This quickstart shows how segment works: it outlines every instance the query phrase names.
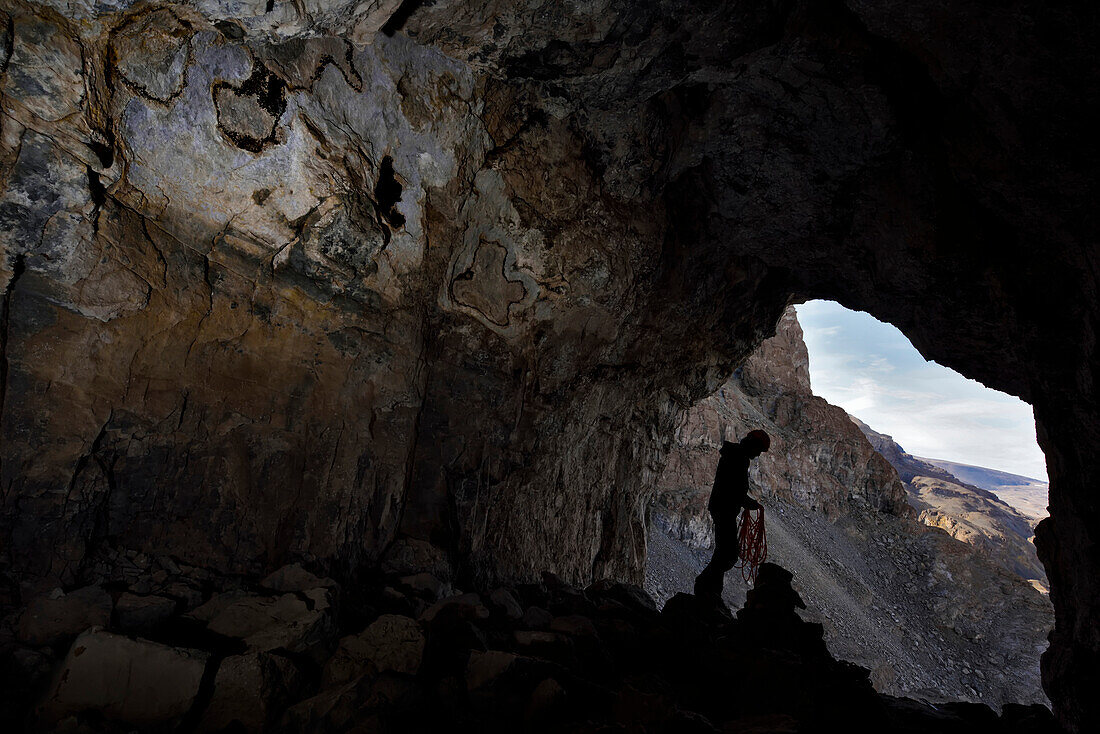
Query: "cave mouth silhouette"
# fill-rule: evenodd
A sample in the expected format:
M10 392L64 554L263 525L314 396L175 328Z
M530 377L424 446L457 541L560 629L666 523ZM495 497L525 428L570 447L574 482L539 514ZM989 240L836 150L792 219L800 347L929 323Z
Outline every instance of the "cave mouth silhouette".
M1032 586L1019 593L1039 592L1042 606L1049 604L1049 582L1033 545L1035 527L1047 515L1048 489L1045 457L1037 442L1033 408L1020 398L998 391L924 357L900 329L865 312L850 310L836 301L812 300L795 306L807 351L809 378L814 394L843 409L860 425L876 450L893 465L905 486L910 504L923 524L938 528L957 539L978 548L981 554ZM1011 514L1006 522L1017 535L986 540L967 536L969 513L979 514L976 526L1007 509ZM963 512L953 505L958 501L951 492L976 490L967 500L984 503ZM1010 539L1017 553L1027 554L1027 563L1006 564L997 553L1001 549L1009 557ZM973 642L994 655L996 628ZM981 686L1001 671L992 661L980 666ZM942 487L949 493L940 499L943 507L929 506L930 487ZM1023 606L1017 606L1011 629L1027 629ZM1050 701L1036 679L1036 693L1047 707ZM950 645L941 638L941 651L950 656ZM1019 488L1011 482L1032 480ZM1054 624L1052 609L1049 614L1049 630ZM1044 632L1041 649L1046 649Z
M655 549L648 554L647 589L660 601L678 584L676 566L664 566L671 548L662 534L685 542L702 565L712 545L686 496L708 496L717 456L715 439L735 440L756 424L782 437L779 450L763 456L764 468L754 474L755 493L767 509L771 558L792 571L811 608L806 619L827 626L830 651L872 671L872 683L883 694L919 697L930 701L977 700L994 707L1015 703L1051 705L1041 686L1038 655L1053 624L1044 571L1031 542L1037 517L1023 518L988 490L967 483L909 453L908 434L902 447L880 433L896 456L860 424L858 408L878 407L872 429L896 433L896 426L951 417L955 423L927 426L929 435L946 434L957 441L999 427L1010 436L990 444L1031 442L1041 461L1030 406L926 360L897 328L833 302L815 301L788 310L781 319L774 338L765 340L718 391L688 410L658 489L656 519L647 532ZM980 629L954 623L950 610L967 606L984 607L985 626ZM740 608L749 586L735 572L726 576L728 607ZM997 467L997 457L951 454L955 460ZM921 640L920 652L910 651L910 640L895 639L899 616L912 638ZM866 544L834 529L848 524L863 528L852 537L872 536ZM884 505L864 494L867 481L878 482ZM919 455L938 459L944 452L934 445L920 445ZM902 384L908 392L895 404L882 395ZM983 579L968 584L949 560L958 557L963 571ZM1007 408L1015 412L1008 428L991 419ZM1001 587L1020 603L1000 609ZM973 534L989 521L993 538ZM1003 532L1004 550L987 550ZM866 445L864 453L850 449L852 441ZM878 526L865 514L872 505ZM909 406L911 415L890 415ZM987 576L1008 585L985 584ZM964 422L968 409L981 413ZM1045 486L1031 490L1040 493L1045 507Z

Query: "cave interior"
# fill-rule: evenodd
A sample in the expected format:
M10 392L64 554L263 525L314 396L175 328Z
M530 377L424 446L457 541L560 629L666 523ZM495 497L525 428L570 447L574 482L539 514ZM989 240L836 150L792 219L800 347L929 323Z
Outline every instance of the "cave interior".
M0 434L0 564L6 645L69 644L73 635L36 639L23 621L40 604L89 588L133 592L151 572L133 559L165 558L203 579L262 579L295 563L352 588L373 574L424 575L463 590L532 583L588 585L608 578L638 584L644 564L646 510L679 414L722 384L795 303L826 298L898 326L925 357L1032 404L1050 479L1050 515L1036 531L1057 620L1041 669L1057 722L1073 733L1100 730L1100 549L1098 359L1097 136L1099 11L1089 3L802 2L793 0L542 3L521 0L320 2L307 14L291 3L68 3L12 0L0 12Z

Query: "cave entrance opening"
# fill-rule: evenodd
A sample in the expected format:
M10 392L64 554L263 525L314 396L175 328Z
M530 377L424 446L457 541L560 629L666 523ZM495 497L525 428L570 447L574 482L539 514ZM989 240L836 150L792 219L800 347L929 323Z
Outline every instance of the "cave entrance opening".
M998 709L1003 703L1049 703L1040 685L1039 659L1054 617L1032 540L1033 529L1046 507L1046 474L1030 406L1015 398L989 389L923 357L897 328L833 302L811 301L786 310L773 337L765 341L719 390L687 411L659 484L650 528L646 585L660 602L678 591L690 591L695 567L705 563L714 539L706 509L720 441L736 440L755 427L773 435L773 449L753 463L750 473L752 492L766 507L770 559L789 569L808 607L804 619L822 624L832 654L868 667L875 687L882 692L934 701L976 700ZM742 606L748 586L736 571L726 575L725 600L732 610Z
M810 376L813 392L876 430L890 435L913 456L928 458L965 481L988 490L1024 514L1038 518L1046 517L1047 467L1037 440L1032 407L1018 398L987 387L933 361L926 360L899 329L864 312L850 310L835 302L816 300L795 307L808 353Z

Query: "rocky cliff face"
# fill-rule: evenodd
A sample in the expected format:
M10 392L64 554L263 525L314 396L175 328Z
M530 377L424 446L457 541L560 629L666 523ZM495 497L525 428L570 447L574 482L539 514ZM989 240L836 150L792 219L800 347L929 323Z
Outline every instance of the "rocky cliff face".
M920 521L931 526L942 528L959 540L982 548L987 554L996 559L1006 568L1046 590L1046 578L1033 546L1033 521L999 499L993 493L962 481L948 471L908 454L890 436L876 432L858 419L852 418L872 444L894 467L905 484L910 502L919 514Z
M687 411L658 488L646 586L659 602L691 587L714 542L707 505L722 437L735 441L752 429L763 428L773 438L770 450L750 464L751 494L764 503L770 557L795 573L795 584L806 602L808 618L823 624L830 650L869 669L875 688L886 693L938 701L964 699L998 706L1010 702L1044 702L1035 655L1043 650L1053 621L1049 601L1018 575L1016 538L1035 556L1026 538L1012 534L999 544L992 530L1011 531L1004 521L1016 516L998 504L989 516L972 507L968 516L942 504L923 505L845 411L811 394L806 350L794 310L787 309L773 337L765 341L721 390ZM744 603L747 586L739 570L726 574L726 601L734 608ZM942 530L936 518L961 518ZM910 482L943 482L939 479L909 477ZM873 438L888 452L897 444ZM966 496L973 501L982 490L974 488Z
M775 336L765 341L720 390L685 413L677 432L677 443L669 457L658 484L656 502L669 511L681 525L683 538L699 545L709 545L712 540L706 506L714 474L715 458L723 440L736 441L755 428L765 428L772 440L771 448L750 465L750 479L763 495L818 512L833 520L850 514L858 507L907 518L913 514L906 500L905 489L894 470L867 441L842 410L811 393L806 349L794 309L788 309L781 319Z
M1070 6L940 6L934 3L650 2L545 3L540 0L315 2L62 3L9 1L0 15L0 430L3 434L0 525L9 605L25 604L53 586L95 581L118 553L153 551L222 571L257 575L289 560L316 561L340 577L367 563L480 579L527 577L546 566L575 581L606 575L641 578L645 507L681 410L714 390L771 330L789 301L830 297L898 325L926 355L1033 403L1051 470L1051 516L1038 533L1060 620L1045 670L1065 722L1095 722L1090 696L1097 674L1096 444L1096 263L1095 13Z

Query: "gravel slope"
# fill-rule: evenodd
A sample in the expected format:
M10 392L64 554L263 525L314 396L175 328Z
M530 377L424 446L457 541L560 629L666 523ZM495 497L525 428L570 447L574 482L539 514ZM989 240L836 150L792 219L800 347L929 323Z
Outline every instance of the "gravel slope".
M859 518L842 518L834 524L818 514L773 500L765 511L770 560L794 572L794 585L808 605L802 618L823 624L827 643L834 655L871 669L872 681L879 692L931 701L959 700L980 701L996 707L1006 702L1050 704L1041 690L1038 661L1042 650L1028 648L1019 640L1036 639L1023 628L1049 618L1049 608L1020 609L1016 585L1022 581L976 556L975 552L934 529L914 537L911 529L894 518L871 513ZM646 588L661 604L678 591L691 592L693 580L710 555L678 540L663 515L654 514L648 537ZM737 568L727 574L725 598L731 609L741 608L748 587Z

